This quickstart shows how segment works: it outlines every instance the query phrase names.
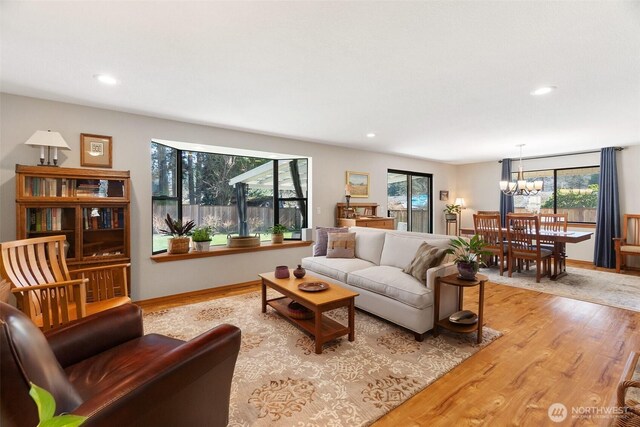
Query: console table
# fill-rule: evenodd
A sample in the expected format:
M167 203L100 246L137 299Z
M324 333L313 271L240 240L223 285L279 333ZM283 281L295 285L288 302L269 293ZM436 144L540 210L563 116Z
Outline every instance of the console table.
M354 226L376 228L395 230L395 219L391 217L381 217L377 216L377 212L378 204L372 203L349 203L349 209L345 203L337 203L336 208L336 226L347 227Z

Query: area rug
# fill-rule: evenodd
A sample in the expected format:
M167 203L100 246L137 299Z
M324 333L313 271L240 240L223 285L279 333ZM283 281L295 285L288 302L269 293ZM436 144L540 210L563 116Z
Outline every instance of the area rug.
M165 334L177 338L187 340L221 323L231 323L242 329L242 342L232 384L229 426L362 426L370 424L430 384L502 334L487 327L483 328L483 344L475 344L476 334L458 334L443 332L436 338L430 335L422 342L416 342L412 334L385 321L356 310L356 340L350 343L346 336L325 344L322 355L315 354L313 340L268 307L266 315L261 313L259 291L248 294L198 303L169 309L146 313L144 317L145 332ZM347 324L347 309L338 309L330 312L330 316L341 323Z
M483 268L480 272L488 276L490 282L547 293L580 300L636 311L640 311L640 277L586 269L567 267L567 275L556 281L552 281L547 277L543 277L540 283L535 282L535 267L528 271L524 270L520 273L513 272L511 279L506 272L501 277L497 268Z

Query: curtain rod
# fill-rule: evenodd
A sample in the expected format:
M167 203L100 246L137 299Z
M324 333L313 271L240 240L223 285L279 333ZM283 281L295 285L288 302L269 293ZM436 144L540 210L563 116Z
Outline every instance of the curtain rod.
M602 150L590 150L592 151L587 151L571 153L558 154L554 155L535 156L527 157L523 157L522 160L529 160L549 158L569 156L585 154L600 153ZM622 151L625 147L614 147L616 151ZM519 156L518 158L509 158L509 160L520 160ZM502 163L504 161L499 159L498 163Z

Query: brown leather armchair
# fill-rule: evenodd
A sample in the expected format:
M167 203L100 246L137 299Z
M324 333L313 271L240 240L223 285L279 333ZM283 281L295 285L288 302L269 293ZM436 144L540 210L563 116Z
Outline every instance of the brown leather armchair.
M88 416L83 426L227 426L231 382L240 346L240 329L231 325L221 325L187 342L155 334L143 335L142 312L138 306L128 304L78 320L43 334L22 312L7 304L0 302L0 381L1 406L0 423L3 427L35 426L38 422L37 409L29 394L30 381L49 391L56 399L56 415L62 412Z

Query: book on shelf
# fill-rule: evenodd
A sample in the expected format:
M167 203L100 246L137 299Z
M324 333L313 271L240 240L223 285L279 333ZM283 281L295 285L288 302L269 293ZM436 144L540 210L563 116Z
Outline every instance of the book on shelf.
M57 231L62 230L62 222L63 208L34 208L28 210L28 221L29 227L28 231L34 232L51 231Z

